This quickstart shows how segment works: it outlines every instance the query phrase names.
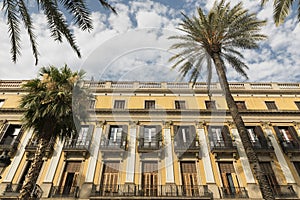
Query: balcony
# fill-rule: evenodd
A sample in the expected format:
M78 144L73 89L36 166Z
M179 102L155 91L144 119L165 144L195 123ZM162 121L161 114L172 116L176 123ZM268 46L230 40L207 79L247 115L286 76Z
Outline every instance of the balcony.
M257 140L255 141L251 141L252 145L253 148L256 153L265 154L267 154L274 153L274 149L272 145L268 142L264 145L263 145Z
M293 155L299 155L300 153L300 145L297 143L293 141L285 141L281 140L280 143L281 147L286 154Z
M248 194L246 189L243 187L221 187L219 188L220 190L220 194L222 198L230 198L230 199L234 198L238 199L243 198L248 198Z
M188 154L192 154L198 156L201 149L200 147L200 143L196 140L184 142L179 140L175 140L174 143L174 149L175 153L179 154L181 156Z
M232 157L236 159L237 159L237 147L233 141L229 141L218 140L214 141L210 141L210 143L211 153L215 154L216 157Z
M35 153L36 150L38 146L38 140L36 138L32 138L28 143L25 148L26 152L30 153L31 154ZM49 142L47 146L45 152L46 150L46 156L44 157L48 158L50 157L53 151L55 142L55 138L53 137L52 137Z
M297 198L297 195L295 191L294 190L292 185L278 185L273 188L273 192L276 198Z
M76 155L80 154L84 157L85 157L89 154L90 148L91 139L87 139L88 138L84 139L66 139L64 145L63 150L68 154L72 154Z
M77 186L53 186L51 189L50 193L50 197L57 198L57 197L66 198L78 198L79 194L79 187Z
M157 151L162 150L163 147L162 142L163 141L157 141L145 142L143 138L139 140L138 151L140 153L144 153Z
M24 184L15 184L9 183L6 187L2 197L0 198L3 199L18 199L18 197L22 188L22 185ZM41 188L38 184L35 184L32 194L31 194L34 199L40 199L42 195L43 192Z
M100 144L100 148L99 146L100 151L102 154L102 156L107 156L118 155L122 157L124 152L127 151L128 147L128 143L126 139L117 139L114 141L111 140L106 138L102 138Z
M197 199L201 198L202 199L212 199L212 194L205 185L161 185L149 186L137 185L131 184L133 185L94 185L92 191L90 199L101 199L105 198L110 199L124 197L137 197L140 199L149 199L150 196L152 200L153 199L172 198L181 199L189 199L193 198Z

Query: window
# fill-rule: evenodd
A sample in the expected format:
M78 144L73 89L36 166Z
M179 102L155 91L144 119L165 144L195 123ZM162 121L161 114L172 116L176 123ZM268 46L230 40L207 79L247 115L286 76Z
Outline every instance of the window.
M5 124L7 125L4 125L3 129L1 134L2 136L0 143L0 145L6 145L11 146L15 145L18 141L19 135L21 131L21 125Z
M156 149L159 147L159 143L161 139L161 127L159 126L141 126L140 131L140 141L139 145L141 148L152 149Z
M275 101L265 101L265 103L267 107L268 110L277 110L278 109L275 103Z
M118 162L106 162L105 164L104 162L103 168L102 179L100 189L102 189L103 193L104 196L108 195L111 193L119 192L118 191L118 183L119 167L120 163Z
M110 126L109 135L108 140L109 138L109 142L108 145L111 146L125 146L126 144L126 132L127 126L123 125L125 126Z
M3 105L5 100L4 99L0 99L0 109Z
M32 161L30 160L28 160L26 164L21 177L19 181L19 183L16 189L16 192L19 192L22 188L22 186L25 180L27 174L28 174Z
M284 127L280 127L274 126L274 129L279 140L285 144L286 145L290 145L295 146L295 147L299 145L299 140L298 135L296 131L293 126Z
M294 165L299 176L300 178L300 162L294 162Z
M295 103L298 109L300 110L300 101L295 101Z
M125 107L125 100L115 100L114 103L114 109L124 109Z
M199 192L198 188L197 173L196 166L195 162L180 162L181 168L182 179L184 196L198 196Z
M175 109L186 109L185 101L175 101Z
M247 129L250 141L252 143L253 147L260 148L267 148L271 146L271 145L267 140L265 136L261 127L259 126L255 126L257 127L247 127Z
M219 165L220 172L223 185L223 190L222 190L225 196L227 195L232 196L230 195L234 195L240 192L239 187L237 176L234 169L233 163L229 162L220 162Z
M190 146L194 146L196 145L195 141L196 135L195 127L193 126L174 126L174 130L175 134L174 144L175 148L179 149L182 148L189 148Z
M68 161L65 166L61 181L59 190L59 194L63 195L67 195L72 194L76 192L77 184L79 178L79 174L81 166L81 162L79 161Z
M233 146L232 139L230 135L229 130L227 126L220 127L214 126L210 126L208 130L209 131L209 135L211 146L212 147L231 147Z
M157 196L158 182L158 166L157 162L143 162L142 165L142 185L144 196Z
M155 109L155 101L153 100L146 100L145 103L145 109Z
M205 101L206 109L216 109L216 105L215 101Z
M246 110L247 109L246 106L245 101L235 101L236 105L239 110Z

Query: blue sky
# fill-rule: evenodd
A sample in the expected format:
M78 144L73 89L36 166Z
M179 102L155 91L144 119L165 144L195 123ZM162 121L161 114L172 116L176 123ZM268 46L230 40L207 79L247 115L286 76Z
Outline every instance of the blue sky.
M181 33L176 29L182 17L180 13L182 12L190 16L195 13L197 5L208 11L214 1L178 0L115 0L109 1L117 8L118 16L100 7L96 1L88 0L89 5L93 12L92 16L94 24L94 30L89 33L80 31L77 27L72 27L75 33L77 42L80 47L83 56L80 60L66 42L61 44L53 41L47 28L44 16L38 12L32 13L40 54L40 60L38 66L34 66L34 60L32 55L28 37L23 30L22 35L22 55L16 64L11 63L10 46L5 19L1 11L0 18L0 41L1 45L0 52L0 79L28 79L36 77L39 67L52 65L59 66L67 64L74 70L83 69L87 72L87 79L103 80L168 81L176 81L180 79L177 70L171 70L168 60L175 52L170 51L169 47L176 41L166 39L172 35L177 35ZM261 43L260 49L242 51L249 68L247 72L249 76L248 80L243 79L228 67L228 76L230 81L273 82L300 82L300 43L299 39L300 29L295 18L288 18L286 22L279 27L275 27L272 17L272 0L262 10L260 7L260 0L243 1L244 7L253 12L257 12L258 19L268 19L268 24L261 31L269 37L266 41ZM235 5L239 0L232 0L230 5ZM205 73L198 80L205 81ZM29 0L30 4L34 5L35 0Z

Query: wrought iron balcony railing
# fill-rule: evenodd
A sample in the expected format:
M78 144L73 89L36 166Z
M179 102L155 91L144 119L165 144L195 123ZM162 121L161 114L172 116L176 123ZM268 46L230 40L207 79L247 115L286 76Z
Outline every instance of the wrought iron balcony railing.
M7 195L9 193L19 193L23 185L24 184L15 184L9 183L8 185L7 183L4 193L4 195Z
M35 151L38 145L38 141L39 142L36 138L33 138L30 140L29 141L25 148L26 151ZM55 142L55 138L53 137L52 137L49 142L46 148L47 153L48 152L52 152L54 147Z
M102 137L100 144L100 150L105 151L122 151L127 150L127 142L124 138L124 140L120 139L116 139L115 141L111 139L103 138Z
M222 198L248 198L248 194L246 189L243 187L222 187L221 186L220 191Z
M296 198L297 196L297 195L292 185L278 185L273 187L273 192L275 195L275 197L282 198Z
M280 144L282 148L285 153L299 153L300 155L300 145L297 143L293 141L280 141Z
M132 196L136 196L163 197L206 197L210 199L212 195L207 186L203 185L144 185L146 186L140 185L135 185L94 185L92 190L91 197L97 197L106 196L113 197Z
M212 151L236 151L237 149L237 147L233 141L225 141L221 140L218 140L214 141L210 141L211 152Z
M17 196L18 196L22 188L23 184L15 184L9 183L6 187L4 192L4 196L10 196L8 197L14 196L12 197ZM31 197L34 197L34 199L38 199L41 198L43 192L41 188L38 184L35 184L32 192L31 193Z
M196 140L184 142L179 140L175 140L174 143L174 148L175 152L199 152L200 148L200 143L197 141Z
M5 138L3 138L0 142L0 151L3 151L8 150L10 153L10 155L14 155L14 153L16 153L18 145L19 145L20 141L19 139Z
M88 151L90 147L91 139L66 139L65 143L64 144L64 150L83 150Z
M273 146L268 142L268 143L265 144L267 145L263 145L257 140L253 141L251 141L252 145L254 150L258 152L263 152L261 151L266 152L273 152L274 150Z
M79 191L79 187L77 186L54 186L51 188L50 197L69 197L78 198Z
M150 142L143 141L145 140L143 138L139 140L138 151L139 152L146 152L153 151L162 150L163 147L162 142L163 141L158 140L154 140Z

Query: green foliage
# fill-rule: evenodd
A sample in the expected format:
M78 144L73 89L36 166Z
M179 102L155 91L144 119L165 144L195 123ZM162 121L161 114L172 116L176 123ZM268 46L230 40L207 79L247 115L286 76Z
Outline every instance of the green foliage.
M76 53L78 57L81 57L79 46L76 43L75 37L62 13L61 8L63 8L72 16L72 20L75 25L78 25L81 30L86 31L91 31L93 28L90 12L87 6L86 0L37 0L36 3L38 8L42 10L47 19L48 27L50 29L51 35L55 41L62 42L62 38L65 37L71 47ZM28 11L27 4L25 4L29 2L22 0L4 0L2 10L4 10L7 18L8 29L11 45L11 49L12 61L16 62L18 57L21 53L20 25L22 21L29 36L30 42L32 47L32 51L35 59L35 63L37 66L39 53L37 47L36 37L34 33L34 28L31 17ZM106 0L99 0L102 6L109 9L116 14L115 8L110 5Z
M284 22L286 18L289 14L292 8L293 3L295 3L295 1L291 0L274 0L273 7L273 16L276 26L278 26ZM300 20L300 1L298 1L298 17L297 15L298 23ZM265 5L268 0L261 0L261 4L262 6Z
M23 86L28 94L22 96L20 103L20 108L24 109L23 120L24 125L27 129L32 128L40 137L55 136L59 135L62 136L69 136L76 133L76 127L80 125L80 122L85 121L88 116L88 107L91 95L90 95L88 90L82 88L82 79L84 75L84 71L72 72L71 69L66 66L59 69L52 66L40 68L40 77L29 81Z
M173 49L179 50L179 53L171 57L169 61L176 61L172 68L179 67L179 70L183 78L190 74L190 81L194 82L194 84L205 66L208 72L207 81L209 86L211 81L213 66L212 68L213 58L213 54L218 54L221 58L224 68L226 63L227 64L234 68L238 73L247 78L245 70L249 67L241 60L245 57L236 49L253 49L258 47L257 42L265 39L267 37L259 33L259 31L266 21L259 21L254 13L248 13L248 11L242 7L242 3L239 3L231 8L230 3L226 3L222 0L219 4L215 3L212 9L206 14L205 14L201 8L197 8L198 16L189 17L183 14L183 19L178 29L185 33L184 35L172 36L170 39L182 40L181 41L171 46L172 51Z

